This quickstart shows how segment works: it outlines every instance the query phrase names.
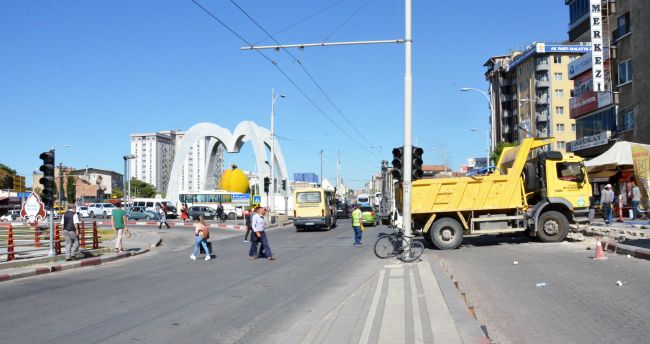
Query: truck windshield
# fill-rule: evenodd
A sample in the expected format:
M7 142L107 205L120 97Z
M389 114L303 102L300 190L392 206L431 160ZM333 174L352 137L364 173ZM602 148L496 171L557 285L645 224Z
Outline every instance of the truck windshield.
M321 193L319 192L298 192L296 195L296 202L299 203L320 203L321 201Z
M576 162L563 162L557 164L557 178L560 180L577 182L578 180L577 176L582 173L582 163Z

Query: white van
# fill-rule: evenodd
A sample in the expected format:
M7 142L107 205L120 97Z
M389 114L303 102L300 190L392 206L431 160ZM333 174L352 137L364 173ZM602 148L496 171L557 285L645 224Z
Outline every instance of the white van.
M163 199L147 198L136 198L131 201L130 206L137 207L141 207L149 211L157 212L160 207L161 209L163 202L167 206L167 210L166 217L169 218L175 218L178 216L177 209L171 201Z

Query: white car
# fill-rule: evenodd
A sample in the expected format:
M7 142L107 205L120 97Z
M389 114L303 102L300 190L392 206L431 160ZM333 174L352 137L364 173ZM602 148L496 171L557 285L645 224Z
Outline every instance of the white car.
M89 207L85 206L77 206L76 208L76 212L78 213L80 217L87 218L85 217L90 217Z
M117 208L112 204L110 203L96 203L88 206L89 216L92 218L99 216L106 218L112 216L112 211Z

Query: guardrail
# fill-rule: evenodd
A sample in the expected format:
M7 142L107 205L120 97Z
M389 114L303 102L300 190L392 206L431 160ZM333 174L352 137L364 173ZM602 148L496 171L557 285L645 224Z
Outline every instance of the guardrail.
M6 261L12 261L16 259L16 255L28 254L32 257L37 256L47 256L49 252L49 227L29 226L16 226L9 224L0 226L0 256L6 255ZM85 222L81 222L80 226L79 241L79 249L98 249L101 242L101 236L98 234L97 221L92 221L92 228L86 228ZM63 237L60 233L60 224L55 224L54 233L54 248L57 255L61 255Z

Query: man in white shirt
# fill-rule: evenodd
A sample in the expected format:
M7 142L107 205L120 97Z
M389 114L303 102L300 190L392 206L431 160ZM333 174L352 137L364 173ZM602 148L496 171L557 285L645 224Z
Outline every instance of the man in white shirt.
M74 212L76 206L72 205L69 205L67 210L64 214L61 219L61 223L65 240L66 246L66 261L72 260L72 254L76 254L79 249L79 237L80 229L79 231L80 222L78 214Z
M265 231L265 223L264 216L266 213L266 208L261 207L256 209L256 213L254 214L251 222L253 234L251 242L251 246L249 250L249 259L253 259L257 249L257 244L258 242L262 245L260 252L264 252L259 257L265 256L269 260L275 260L270 249Z

